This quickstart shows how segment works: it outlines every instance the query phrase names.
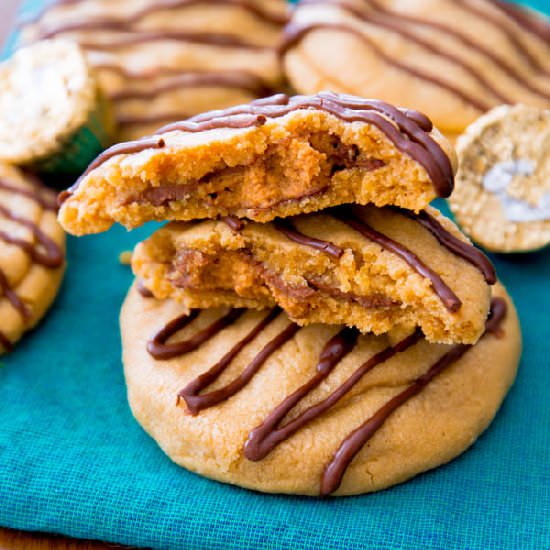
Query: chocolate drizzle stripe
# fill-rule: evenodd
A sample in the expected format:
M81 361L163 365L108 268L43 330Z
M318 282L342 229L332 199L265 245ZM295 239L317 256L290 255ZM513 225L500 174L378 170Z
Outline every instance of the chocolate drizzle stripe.
M21 316L26 323L30 321L32 317L31 311L27 305L21 299L13 289L10 285L4 272L0 268L0 290L6 299L10 302L13 307Z
M297 333L300 327L294 323L290 324L267 344L261 350L241 373L231 382L219 389L204 394L200 393L215 381L226 370L237 355L280 315L281 310L275 307L268 315L253 327L251 331L218 361L213 367L193 380L183 389L178 394L178 400L182 398L191 414L196 415L202 410L213 406L231 397L241 390L252 378L270 356Z
M147 344L147 350L151 356L158 360L167 360L188 353L195 350L205 342L230 325L245 313L246 309L232 309L225 315L219 318L189 339L171 343L167 343L168 340L198 317L200 310L192 310L190 314L183 315L171 321L158 332L153 337Z
M512 99L507 97L481 73L475 66L449 51L444 49L440 40L436 44L407 30L407 23L444 33L459 41L464 45L487 58L511 79L531 92L545 99L550 99L550 92L543 90L525 79L524 75L517 71L513 66L482 44L475 41L449 25L385 9L380 3L374 0L364 0L373 12L358 8L344 0L302 0L299 5L333 5L348 12L359 20L390 30L415 43L434 54L444 58L465 71L480 85L502 103L509 103Z
M456 255L462 258L477 268L483 275L487 283L491 285L495 284L497 279L495 268L485 254L476 248L471 243L464 242L453 235L447 230L432 216L423 210L417 214L404 209L394 208L392 209L418 222L429 231L439 242L443 246Z
M6 181L0 179L0 191L4 190L5 191L22 196L31 200L40 205L44 210L57 211L57 205L53 194L50 199L45 195L40 194L39 190L36 185L34 189L30 189L14 185Z
M375 54L389 65L394 67L414 77L430 83L453 94L467 104L482 112L486 111L491 107L488 103L480 99L449 82L437 76L407 64L386 54L369 36L350 25L339 23L314 23L303 25L297 25L290 23L285 30L285 37L280 47L279 54L283 55L289 50L296 46L304 37L312 32L319 30L330 30L347 33L356 36L372 50Z
M420 275L430 280L433 289L449 312L456 312L461 307L462 303L458 297L442 279L441 277L430 268L408 248L374 229L361 218L361 210L357 208L338 207L332 210L332 214L339 220L358 232L366 238L376 243L386 250L398 256L402 259L415 271Z
M23 226L30 230L37 243L30 242L11 235L4 231L0 231L0 240L20 248L31 257L34 262L49 268L57 268L64 264L64 253L57 243L50 238L33 222L16 215L4 207L0 205L0 214L11 221ZM42 247L43 250L39 250L38 245Z
M137 290L142 297L147 298L153 298L154 294L145 286L142 280L138 280L136 286Z
M115 145L106 150L102 153L90 164L86 170L70 188L60 193L58 197L58 204L61 206L78 188L82 179L86 177L91 171L98 167L111 158L120 154L132 154L151 149L157 149L165 147L165 143L164 139L157 137L151 137L134 141L121 143Z
M321 495L328 495L337 490L347 469L356 455L383 425L388 418L400 407L423 390L433 379L447 368L457 362L474 345L459 344L454 346L446 353L425 372L404 390L396 395L385 404L370 418L345 438L324 470L321 481ZM501 323L506 314L506 302L501 298L494 298L492 301L491 314L486 324L486 329L484 335L498 331Z
M190 88L218 87L242 90L257 96L264 96L273 92L272 88L259 77L245 71L237 71L233 72L221 71L197 72L183 72L179 69L174 76L168 78L167 81L155 86L150 83L147 89L126 89L110 94L110 98L115 101L139 99L153 99L163 93ZM150 79L159 76L162 72L153 71L140 75L136 73L129 74L121 72L127 78L146 78ZM112 66L109 66L106 70L110 70Z
M0 215L10 221L26 228L32 233L34 242L27 241L10 234L6 231L0 230L0 240L20 248L32 259L33 263L39 264L52 269L62 267L64 260L64 254L62 250L37 224L14 213L4 206L0 205ZM0 191L4 191L21 196L33 201L45 210L55 211L56 207L53 201L47 198L47 192L33 176L27 175L27 181L32 182L32 188L22 187L8 181L0 179ZM10 304L20 315L26 326L32 319L32 312L30 308L17 294L10 284L5 273L0 268L0 297L5 297ZM0 332L0 343L6 351L11 351L13 347L11 342L4 333Z
M386 348L375 354L358 368L335 390L327 398L308 408L295 418L281 427L280 425L284 418L301 400L321 383L344 356L352 350L357 340L359 333L353 329L346 328L328 342L321 354L316 374L307 382L287 398L271 412L261 425L251 431L245 444L244 451L246 457L250 460L257 461L266 457L278 444L287 439L308 423L312 421L328 410L341 399L348 394L364 375L377 365L386 361L398 352L404 351L419 341L422 337L422 333L418 330L395 345Z
M518 20L508 16L509 25L503 25L502 18L494 14L492 10L488 10L481 7L483 4L473 4L467 0L455 0L456 4L461 6L465 10L478 17L487 23L492 24L495 29L505 34L506 38L515 49L533 69L539 70L545 74L549 74L549 71L541 65L539 61L523 43L518 34ZM488 1L484 4L498 9L497 2L492 1ZM500 14L506 15L505 11Z
M550 26L547 19L543 19L541 15L537 19L527 11L519 6L516 6L504 1L493 1L491 4L503 13L529 33L536 36L542 40L547 44L550 42Z
M156 124L167 123L184 118L186 118L190 115L188 113L176 112L169 113L169 112L152 113L141 115L117 115L116 118L117 124L126 126Z
M344 249L333 243L308 236L298 231L289 219L277 219L273 224L276 230L283 234L292 241L302 245L310 247L325 253L337 259L338 259L344 254Z
M166 30L164 31L133 31L124 35L120 35L107 42L95 42L79 41L80 46L86 50L105 51L126 47L131 45L162 41L183 42L228 48L233 48L263 51L268 51L273 49L271 47L250 42L229 34L197 32L172 31Z
M262 20L273 25L284 25L288 19L286 15L280 15L264 9L258 3L248 0L157 0L131 15L127 14L125 19L107 18L99 18L83 23L84 27L101 30L112 23L129 26L140 21L151 13L201 5L208 7L215 5L237 7L245 10ZM44 16L46 12L59 5L76 3L82 0L58 0L49 3L33 16L21 22L25 24L30 24L36 22ZM70 30L76 30L80 28L72 25L60 25L54 28L46 29L39 36L40 40Z
M440 146L430 135L431 123L423 114L410 110L400 110L384 102L376 100L367 100L325 92L312 97L304 96L295 96L291 98L284 94L279 94L243 105L219 111L212 111L159 129L156 133L175 132L199 132L223 128L248 128L265 124L266 120L278 118L297 110L322 110L347 122L360 122L374 125L388 137L400 151L409 156L425 168L438 195L444 197L449 196L453 189L454 177L450 160ZM118 144L103 152L90 166L73 187L61 195L62 202L77 189L80 181L92 170L116 155L135 153L151 148L164 146L163 138L153 137L137 141Z

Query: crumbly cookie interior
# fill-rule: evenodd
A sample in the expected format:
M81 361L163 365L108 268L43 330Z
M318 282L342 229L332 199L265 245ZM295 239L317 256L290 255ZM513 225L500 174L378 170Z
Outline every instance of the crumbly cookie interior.
M346 227L344 223L328 215L306 216L293 219L294 225L309 235L321 235L342 249L341 257L335 257L310 247L294 244L272 225L251 224L237 234L221 222L204 222L196 224L171 224L138 247L134 259L134 271L157 298L175 297L190 307L212 307L226 304L259 308L280 305L293 320L302 325L311 323L344 324L357 327L363 332L384 333L397 326L410 329L419 325L430 341L474 343L482 332L489 304L489 288L476 268L441 248L429 234L416 223L390 211L367 207L365 211L371 225L402 242L444 279L462 301L460 308L453 312L446 308L428 280L417 273L401 259ZM469 288L458 287L456 281L469 280Z
M233 215L263 222L282 217L320 210L329 206L347 203L385 205L390 204L416 211L420 210L437 195L434 185L424 167L399 149L376 127L358 123L349 124L324 112L303 110L291 113L281 119L271 120L262 126L237 130L224 128L197 133L169 132L162 135L167 145L162 149L142 151L136 154L110 160L89 174L61 209L60 218L66 229L75 234L103 231L116 221L131 229L149 220L188 220Z

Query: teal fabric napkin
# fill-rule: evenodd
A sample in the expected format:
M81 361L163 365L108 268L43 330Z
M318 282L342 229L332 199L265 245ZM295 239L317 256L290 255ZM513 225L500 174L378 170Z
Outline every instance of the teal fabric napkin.
M127 403L120 359L118 311L132 278L128 267L119 265L118 255L151 232L150 226L128 233L119 227L103 235L68 240L69 268L59 298L42 325L19 344L13 354L0 358L0 525L155 548L214 549L346 549L373 548L396 549L550 549L550 250L528 255L493 257L501 278L515 300L523 327L524 353L517 380L493 424L469 451L449 464L382 493L357 497L324 500L259 494L204 479L172 464L132 418ZM548 7L547 1L538 1L538 7Z

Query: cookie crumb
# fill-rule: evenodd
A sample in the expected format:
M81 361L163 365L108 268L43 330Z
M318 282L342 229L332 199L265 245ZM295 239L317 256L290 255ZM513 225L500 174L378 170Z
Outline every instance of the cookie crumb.
M132 259L132 251L126 250L128 251L124 251L119 254L119 263L123 265L131 265Z

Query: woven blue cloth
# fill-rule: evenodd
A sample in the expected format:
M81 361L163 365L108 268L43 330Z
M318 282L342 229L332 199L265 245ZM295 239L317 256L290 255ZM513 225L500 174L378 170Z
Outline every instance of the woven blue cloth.
M118 311L131 280L130 268L119 265L117 256L151 231L151 226L129 233L118 227L106 234L69 240L69 269L58 300L43 323L17 346L16 352L0 359L0 525L157 548L224 549L288 548L293 549L411 548L450 549L550 549L550 250L527 255L493 257L501 278L516 301L523 328L525 349L517 380L493 424L471 449L451 463L384 492L360 497L321 500L260 494L209 481L173 465L132 418L127 403L120 359ZM540 0L538 7L548 6L547 0Z

